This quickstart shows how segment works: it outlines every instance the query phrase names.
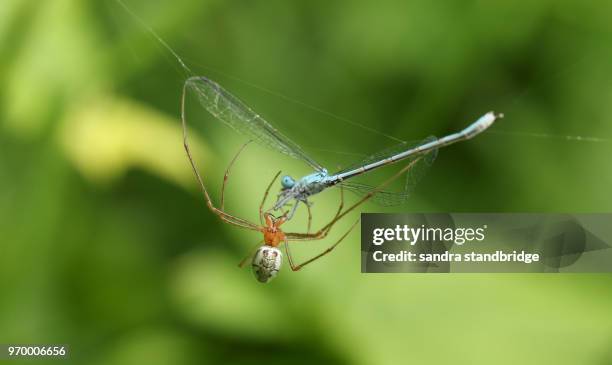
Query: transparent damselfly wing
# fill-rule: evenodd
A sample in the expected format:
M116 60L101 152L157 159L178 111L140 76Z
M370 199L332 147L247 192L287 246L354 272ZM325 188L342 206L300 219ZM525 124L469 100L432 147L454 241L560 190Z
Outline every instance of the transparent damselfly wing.
M263 146L303 161L318 171L324 171L323 167L303 152L299 146L281 133L269 123L251 109L244 103L215 82L206 77L190 77L185 84L184 94L187 90L193 91L204 108L217 119L241 134Z
M435 160L438 150L435 149L427 153L415 156L405 160L406 165L413 163L411 168L407 171L405 183L402 190L396 192L383 190L376 193L371 199L376 203L383 206L393 206L405 204L413 192L416 186L426 174L429 168ZM396 154L412 147L409 143L401 143L401 144L384 150L370 156L358 163L346 168L339 172L349 171ZM351 181L342 181L343 188L361 196L365 195L376 188L369 185ZM436 137L430 136L419 143L413 145L415 146L435 141Z

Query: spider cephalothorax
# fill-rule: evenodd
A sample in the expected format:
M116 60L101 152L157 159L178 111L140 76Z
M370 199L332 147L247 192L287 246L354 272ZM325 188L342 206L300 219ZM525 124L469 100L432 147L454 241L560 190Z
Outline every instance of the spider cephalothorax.
M263 229L264 237L264 244L273 247L277 247L287 239L284 233L279 227L286 221L286 216L282 216L277 218L270 214L265 214L264 216L266 225Z

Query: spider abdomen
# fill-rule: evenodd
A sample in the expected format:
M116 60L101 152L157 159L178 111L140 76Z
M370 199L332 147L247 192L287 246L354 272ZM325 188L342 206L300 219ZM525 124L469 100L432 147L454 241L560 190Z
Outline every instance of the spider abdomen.
M266 283L273 279L277 274L280 269L282 261L282 255L280 250L275 247L264 245L259 248L253 257L252 268L254 275L259 282Z

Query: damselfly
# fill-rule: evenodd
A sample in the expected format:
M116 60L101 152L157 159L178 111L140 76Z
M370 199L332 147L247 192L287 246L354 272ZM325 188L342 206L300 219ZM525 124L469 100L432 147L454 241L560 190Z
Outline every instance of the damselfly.
M350 167L333 174L306 154L299 146L277 130L269 123L240 100L210 79L198 76L189 78L185 83L182 96L181 115L184 129L186 130L185 101L188 88L193 90L204 108L216 118L240 133L262 145L303 161L316 171L297 180L288 175L281 178L282 188L272 209L280 210L287 205L293 203L293 207L286 218L291 220L300 202L310 206L308 198L330 187L340 184L345 188L361 194L371 191L372 187L362 184L350 183L346 180L383 166L401 161L416 161L418 158L423 165L431 164L438 148L472 138L485 130L504 115L489 112L461 131L438 139L431 137L414 146L403 144L373 155ZM404 202L419 176L414 173L408 177L405 189L401 192L378 192L376 201L385 204L395 204ZM423 170L415 166L414 171Z

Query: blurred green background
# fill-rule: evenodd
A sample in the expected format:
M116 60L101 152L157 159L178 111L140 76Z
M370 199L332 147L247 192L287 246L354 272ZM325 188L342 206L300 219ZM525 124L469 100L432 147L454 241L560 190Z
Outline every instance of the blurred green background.
M612 364L611 275L364 275L359 272L359 236L355 231L330 255L295 274L285 265L278 278L266 286L256 282L248 271L235 265L261 237L225 224L205 208L182 148L179 115L180 93L185 76L174 58L132 17L113 0L4 0L0 8L0 343L64 343L72 346L71 362L82 364L274 364L297 363L361 364L436 363L477 364ZM444 149L408 205L394 211L425 212L607 212L611 211L612 93L612 3L608 1L312 1L306 2L264 1L125 0L128 6L174 48L196 73L212 78L245 101L330 169L395 143L367 127L408 141L456 131L489 110L504 111L506 118L479 138ZM279 169L297 176L309 171L302 163L250 145L229 178L227 210L253 221L265 186ZM216 200L227 162L244 140L206 114L190 99L189 120L201 170ZM315 228L327 221L338 202L337 191L328 191L314 198ZM303 260L326 248L357 216L353 214L326 241L293 246L293 253ZM287 229L304 231L304 216L297 216ZM566 135L601 138L600 142L567 141ZM391 168L369 178L375 182L395 171ZM361 211L393 211L368 204Z

